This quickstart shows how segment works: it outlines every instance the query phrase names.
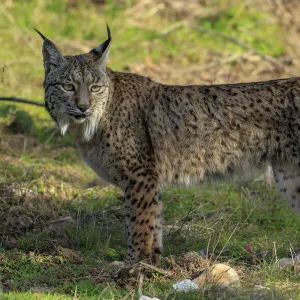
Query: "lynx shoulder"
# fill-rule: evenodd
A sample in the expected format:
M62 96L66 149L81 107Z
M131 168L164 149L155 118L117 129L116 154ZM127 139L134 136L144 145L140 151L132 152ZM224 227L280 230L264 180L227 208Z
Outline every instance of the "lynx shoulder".
M79 151L85 162L98 174L124 191L128 248L128 260L135 261L151 256L154 262L162 252L162 233L161 218L162 204L160 194L161 187L168 183L190 183L202 181L206 177L233 172L257 165L263 161L268 161L273 167L276 182L292 207L300 214L300 78L292 78L262 82L219 85L178 86L164 85L137 74L114 72L106 66L111 40L110 32L108 28L108 39L89 53L72 56L63 56L55 44L41 34L43 41L43 53L45 72L44 88L46 109L61 129L62 135L69 129L74 137Z

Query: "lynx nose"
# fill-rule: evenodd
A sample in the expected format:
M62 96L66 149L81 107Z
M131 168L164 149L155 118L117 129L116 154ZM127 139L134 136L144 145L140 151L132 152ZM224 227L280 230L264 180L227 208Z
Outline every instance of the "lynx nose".
M90 106L86 104L82 104L77 106L80 111L82 112L86 112L86 111Z

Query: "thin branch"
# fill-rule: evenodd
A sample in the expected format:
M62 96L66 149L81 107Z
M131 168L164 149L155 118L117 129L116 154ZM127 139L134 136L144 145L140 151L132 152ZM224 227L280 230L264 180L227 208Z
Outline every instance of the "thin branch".
M39 102L26 99L19 98L15 97L0 97L0 100L5 101L9 101L13 102L24 103L38 106L42 107L46 107L45 106L43 103L39 103Z
M171 276L172 274L172 272L165 270L162 269L144 262L145 261L140 261L139 264L144 267L151 270L161 274L165 276Z
M174 23L173 23L170 25L164 28L160 33L162 36L165 36L178 29L184 26L187 26L187 23L184 21L179 21Z
M277 70L283 71L288 75L292 77L294 77L297 75L287 70L286 66L270 56L259 53L258 51L252 48L245 43L234 37L229 35L224 34L220 32L210 29L208 29L200 25L193 25L183 21L180 22L176 22L167 27L161 31L161 35L166 35L173 31L178 29L184 26L192 28L201 32L207 33L211 35L214 35L229 41L237 45L252 54L254 54L258 56L263 60L268 62L274 66ZM208 65L208 68L214 67L214 63L210 64L212 65ZM226 59L224 62L226 63ZM230 63L230 58L229 61Z
M261 59L266 61L273 65L276 69L283 71L287 74L292 77L295 77L296 75L288 71L285 65L279 62L270 56L259 53L258 51L248 46L248 45L234 37L221 33L211 29L207 29L199 25L187 25L190 27L196 30L213 35L220 37L233 43L239 46L249 52L253 54L258 55Z
M221 65L236 61L241 58L246 58L245 54L235 53L234 54L228 57L226 57L222 59L210 62L211 63L204 64L197 66L192 66L184 69L180 69L177 71L183 74L188 73L195 71L202 71L217 67Z
M140 299L142 296L142 291L144 278L144 274L143 273L139 273L138 279L139 277L138 283L139 281L138 288L138 295Z

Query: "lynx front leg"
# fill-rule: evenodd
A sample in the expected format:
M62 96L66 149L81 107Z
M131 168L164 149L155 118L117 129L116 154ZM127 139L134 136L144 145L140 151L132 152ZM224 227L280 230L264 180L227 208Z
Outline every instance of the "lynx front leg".
M273 165L274 176L277 185L278 185L283 196L288 202L290 206L294 209L300 217L300 168L294 165L286 163L281 165Z
M161 226L160 222L161 208L161 203L160 198L157 192L157 184L155 180L149 177L150 178L143 178L140 180L132 181L125 192L126 227L128 236L128 250L127 261L134 262L147 258L152 254L156 257L161 253L162 242L161 239Z

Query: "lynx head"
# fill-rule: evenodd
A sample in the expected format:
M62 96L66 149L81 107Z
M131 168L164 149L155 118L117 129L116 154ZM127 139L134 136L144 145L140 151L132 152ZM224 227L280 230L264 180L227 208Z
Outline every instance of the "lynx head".
M43 39L43 55L45 74L44 84L45 96L45 106L50 115L56 122L60 128L63 135L67 130L70 122L81 124L83 137L86 140L90 140L96 132L99 122L105 111L109 93L109 79L107 74L106 65L110 47L111 39L109 27L107 26L108 39L88 53L72 56L63 56L55 44L36 30Z

